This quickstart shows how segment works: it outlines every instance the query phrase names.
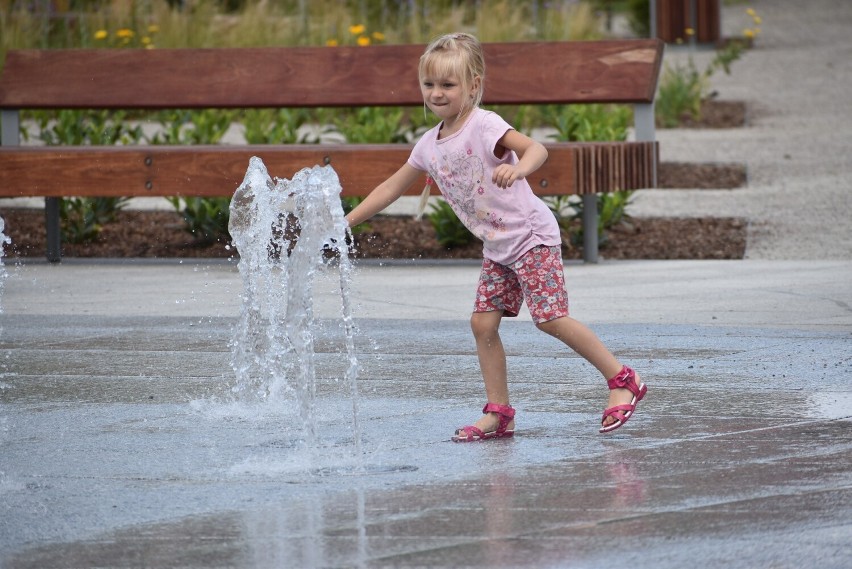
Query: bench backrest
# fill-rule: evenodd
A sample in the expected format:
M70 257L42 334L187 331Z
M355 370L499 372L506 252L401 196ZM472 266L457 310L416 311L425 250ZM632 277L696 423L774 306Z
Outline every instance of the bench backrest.
M417 66L423 45L394 46L123 50L9 50L0 81L3 147L0 151L0 196L27 195L56 196L118 196L229 195L239 183L252 154L261 156L271 172L285 177L310 164L331 164L340 175L345 195L362 195L391 174L406 160L407 147L315 146L298 151L292 146L271 145L255 148L229 146L193 147L191 153L165 146L10 148L18 143L19 109L97 108L116 109L291 107L423 105L417 79ZM637 140L654 142L653 103L663 50L663 43L656 39L582 42L486 43L486 104L605 103L634 104ZM542 195L598 192L654 186L654 144L596 146L553 144L549 162L529 179L535 191Z
M78 108L97 109L318 107L331 106L403 106L423 104L417 80L417 65L424 48L420 45L392 45L386 46L123 50L9 50L0 82L0 109ZM485 104L603 103L648 104L653 101L662 58L662 43L655 39L622 41L497 43L484 45L486 60Z

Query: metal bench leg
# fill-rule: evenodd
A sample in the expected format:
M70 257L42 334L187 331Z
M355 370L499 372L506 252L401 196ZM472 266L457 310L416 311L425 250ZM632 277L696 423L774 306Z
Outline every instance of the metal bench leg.
M598 263L598 224L597 195L593 193L591 194L583 194L581 198L583 205L583 254L584 262L589 263Z
M60 218L60 198L53 198L47 197L45 201L46 238L47 244L46 256L48 261L52 263L57 263L61 261L61 241Z

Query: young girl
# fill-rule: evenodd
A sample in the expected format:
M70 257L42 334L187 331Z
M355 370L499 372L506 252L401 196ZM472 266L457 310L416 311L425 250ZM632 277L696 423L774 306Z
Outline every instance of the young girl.
M498 331L503 316L516 317L524 299L538 328L564 342L599 370L611 389L600 432L611 432L626 423L648 390L634 371L618 362L591 330L569 316L564 282L560 232L555 218L544 202L535 196L525 178L540 167L548 157L543 145L516 131L497 114L480 109L486 70L480 41L468 34L455 32L432 41L419 61L419 79L425 105L442 121L421 137L404 166L377 187L346 217L350 226L362 223L398 199L425 171L466 227L483 242L483 261L471 322L487 398L483 414L473 425L457 429L451 440L466 442L513 436L515 411L509 404L506 357Z

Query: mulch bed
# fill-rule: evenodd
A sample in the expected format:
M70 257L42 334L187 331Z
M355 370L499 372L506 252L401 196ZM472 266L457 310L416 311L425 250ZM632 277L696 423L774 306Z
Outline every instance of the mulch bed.
M691 163L661 162L658 166L658 179L657 188L662 189L733 189L747 186L747 172L745 164L729 163Z
M697 120L688 115L681 117L679 126L685 128L738 128L746 125L748 120L747 107L743 101L723 101L710 98L702 102L700 110L700 116Z
M745 220L734 218L632 218L608 232L600 248L600 257L607 259L742 259L745 251L747 226ZM63 243L63 257L70 258L225 258L235 256L235 250L223 242L200 244L186 231L181 216L174 211L119 211L116 222L105 225L96 242L81 244ZM448 249L440 245L428 220L416 221L407 216L377 216L370 221L370 230L355 236L354 257L359 258L398 259L481 259L481 244L477 241L462 247ZM43 258L45 253L44 212L32 209L6 209L0 213L7 223L5 232L13 241L6 248L6 259L11 262L16 258ZM582 249L567 245L562 249L566 259L582 259Z

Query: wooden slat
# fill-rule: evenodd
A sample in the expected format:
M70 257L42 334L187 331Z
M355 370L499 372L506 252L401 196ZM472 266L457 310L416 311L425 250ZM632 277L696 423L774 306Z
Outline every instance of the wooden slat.
M417 64L424 45L395 45L391 46L192 49L8 50L0 83L0 108L228 108L419 105L423 103L417 81ZM529 42L486 44L485 103L496 104L589 103L648 103L653 100L663 53L663 42L653 39L583 42Z
M404 164L411 152L408 145L259 145L252 146L42 147L0 147L0 197L44 196L49 197L80 196L125 197L154 196L230 196L242 181L251 156L260 156L272 176L290 178L301 168L329 163L339 175L344 195L365 195ZM552 195L601 192L651 187L655 142L633 142L629 143L555 143L546 145L550 156L545 165L528 178L532 188L538 195ZM612 170L620 169L624 152L631 157L617 176L611 174ZM410 193L419 193L424 185L420 180L411 188Z

